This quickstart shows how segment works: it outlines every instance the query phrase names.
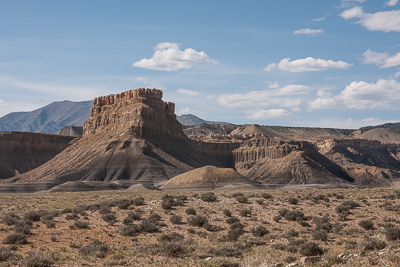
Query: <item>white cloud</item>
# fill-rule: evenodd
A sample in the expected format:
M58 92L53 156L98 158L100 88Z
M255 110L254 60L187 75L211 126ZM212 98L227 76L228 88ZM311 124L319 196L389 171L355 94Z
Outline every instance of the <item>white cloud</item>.
M279 85L277 81L273 82L270 81L266 82L268 84L268 88L273 89L275 89L279 87Z
M276 64L275 63L271 63L267 65L263 70L269 72L273 70L276 66Z
M301 72L320 71L334 69L346 69L353 65L342 61L336 61L320 59L316 59L312 57L307 57L307 58L290 61L290 58L285 58L281 60L278 64L272 63L265 67L263 71L270 71L276 67L282 71L297 72Z
M183 94L189 96L201 96L202 94L198 92L190 90L184 89L179 89L178 88L177 93Z
M390 0L384 3L387 5L390 6L396 6L398 2L398 0Z
M3 100L3 99L0 99L0 107L7 107L10 105Z
M319 18L314 18L313 21L317 21L317 22L325 20L326 17L324 16Z
M290 112L284 109L270 109L268 110L263 110L247 111L248 115L245 117L248 119L262 120L267 119L282 119L290 117L294 115Z
M392 56L387 53L381 53L372 51L368 49L367 51L363 53L363 63L368 64L374 64L380 67L381 68L387 68L391 67L400 66L400 52Z
M362 25L370 31L381 31L386 32L395 31L400 32L400 10L384 11L373 13L364 13L361 7L356 6L350 9L343 11L339 16L347 20L353 18L357 18L360 20L356 22Z
M400 71L399 71L393 76L397 79L399 76L400 78Z
M211 59L204 51L198 52L192 48L188 48L183 51L179 49L179 44L167 42L163 42L156 45L154 49L155 51L151 59L143 59L134 63L133 66L148 69L166 71L177 71L181 69L189 69L198 64L203 62L207 62L215 64L219 62Z
M156 81L153 81L141 76L137 76L139 77L135 77L134 80L135 81L142 83L148 88L165 89L160 82Z
M176 110L176 114L188 114L193 113L195 112L191 109L187 107L185 108L183 108L177 111Z
M379 79L376 83L368 83L364 81L357 82L355 81L346 86L344 90L339 95L333 95L324 91L318 92L318 98L309 102L309 110L320 109L346 108L353 109L395 109L399 108L393 105L396 100L400 100L400 83L394 80Z
M324 30L322 29L312 29L306 28L304 29L300 29L293 32L295 34L300 34L311 35L315 35L324 33Z
M242 94L225 94L217 96L214 96L215 101L219 104L223 106L231 108L242 107L248 107L277 105L281 106L288 101L299 100L297 99L284 99L280 97L294 95L305 94L309 94L309 87L302 85L288 85L283 87L274 89L273 90L253 91Z

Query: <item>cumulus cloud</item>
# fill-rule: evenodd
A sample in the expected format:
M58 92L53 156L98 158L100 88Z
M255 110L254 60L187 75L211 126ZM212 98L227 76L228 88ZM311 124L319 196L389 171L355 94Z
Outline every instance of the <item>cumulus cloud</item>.
M0 107L7 107L10 105L3 100L3 99L0 99Z
M195 112L191 109L187 107L185 108L183 108L175 112L178 114L188 114L193 113Z
M386 68L398 66L400 65L400 52L392 56L387 53L381 53L372 51L368 49L367 51L363 53L363 63L368 64L375 64L375 65L380 67L381 68Z
M387 5L390 6L396 6L398 2L398 0L390 0L384 3Z
M183 94L189 96L201 96L202 94L198 92L190 90L184 89L179 89L178 88L177 93Z
M262 120L269 119L282 119L290 117L294 115L294 114L284 109L271 109L267 110L258 110L245 112L249 114L245 117L248 119Z
M311 35L315 35L324 33L324 30L322 29L315 29L303 28L305 29L300 29L293 32L295 34L300 34Z
M144 86L150 88L165 89L160 82L156 81L153 81L141 76L139 76L134 78L134 81L136 81L144 84Z
M320 71L334 69L346 69L353 65L342 61L336 61L320 59L316 59L312 57L307 57L307 58L290 61L290 58L285 58L281 60L278 64L272 63L268 65L264 69L264 71L270 71L276 67L282 71L297 72L303 72Z
M336 95L322 91L318 92L318 97L314 100L309 101L309 110L320 109L345 108L354 109L398 109L393 104L396 100L400 100L400 83L395 80L389 80L381 79L374 83L370 83L363 81L359 82L355 81L346 86L344 90L340 94Z
M200 63L207 62L215 64L218 62L210 58L204 51L198 52L192 48L188 48L182 51L177 43L164 42L156 45L154 49L155 51L151 59L147 59L145 58L141 60L134 63L133 64L134 67L138 67L148 69L164 71L177 71L181 69L189 69L196 65Z
M350 9L343 11L339 16L347 20L355 18L360 19L356 22L362 25L370 31L381 31L386 32L395 31L400 32L400 10L384 11L373 13L364 13L361 7L356 6Z

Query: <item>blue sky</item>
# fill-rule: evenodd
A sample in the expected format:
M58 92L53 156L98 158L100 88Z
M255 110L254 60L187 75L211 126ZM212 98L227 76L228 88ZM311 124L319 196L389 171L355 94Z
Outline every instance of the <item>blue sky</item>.
M234 1L100 1L22 1L2 0L0 12L0 116L15 111L29 111L56 101L68 100L77 101L91 100L95 97L143 87L164 89L164 101L176 102L176 114L192 113L206 120L227 121L238 124L253 123L266 125L301 126L349 128L399 121L400 93L400 3L396 0L318 0L306 1L286 0Z

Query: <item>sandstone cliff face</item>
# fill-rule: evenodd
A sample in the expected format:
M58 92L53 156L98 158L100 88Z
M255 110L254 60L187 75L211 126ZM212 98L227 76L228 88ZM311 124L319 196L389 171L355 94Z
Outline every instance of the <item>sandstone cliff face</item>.
M383 185L388 184L391 179L400 178L400 144L383 144L378 141L373 141L361 139L345 139L343 140L329 139L322 142L318 143L319 152L344 168L348 174L355 178L357 183L375 185L373 184Z
M177 121L174 112L174 104L162 101L162 91L153 89L138 89L121 93L117 95L95 98L89 119L84 124L84 134L82 138L47 163L25 174L16 176L6 181L10 183L43 182L58 184L76 181L95 182L107 182L126 181L126 186L130 185L129 181L135 182L139 181L155 183L167 180L181 173L207 165L221 166L216 160L196 150L189 144L189 140L183 133L181 124ZM69 187L80 183L69 183ZM97 183L93 183L94 188ZM74 191L71 187L69 190Z
M93 107L90 112L90 118L84 124L84 135L92 135L101 132L115 131L123 129L131 131L141 137L162 136L168 136L176 138L184 138L182 126L176 119L174 103L162 101L162 91L155 89L148 89L138 88L140 89L123 92L119 94L95 98L93 101Z
M342 168L319 153L310 142L290 141L285 141L260 137L245 142L237 149L233 151L235 159L235 166L238 172L249 179L259 182L269 184L284 184L343 183L352 182L353 180Z
M58 136L50 134L46 134L25 132L0 132L0 179L5 179L31 170L39 166L53 158L56 155L66 148L70 146L72 140L74 140L74 137L64 136Z

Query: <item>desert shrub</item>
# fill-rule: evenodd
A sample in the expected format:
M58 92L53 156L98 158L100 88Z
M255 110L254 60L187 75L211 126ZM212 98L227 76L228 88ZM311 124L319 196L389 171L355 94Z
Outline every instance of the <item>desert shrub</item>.
M14 254L6 247L2 247L4 246L0 247L0 262L2 261L6 261Z
M173 233L163 233L156 237L159 242L168 241L179 241L184 239L184 237L183 235L176 232L171 232Z
M231 217L232 215L231 211L227 209L225 209L224 211L223 209L223 214L228 217Z
M256 237L262 237L268 234L269 233L269 229L268 231L264 226L261 225L257 227L251 229L251 234Z
M238 257L242 256L244 248L244 245L234 242L236 243L229 243L215 249L214 254L217 256L234 257Z
M238 262L234 259L226 257L215 257L205 263L205 267L238 267L240 266Z
M322 229L318 230L316 230L311 233L311 235L314 240L327 241L328 237L328 232Z
M244 229L244 225L243 224L239 222L236 222L232 224L231 223L230 228L232 230L234 230L238 229L242 230Z
M283 243L275 243L273 244L272 244L271 248L278 250L282 250L283 251L287 250L287 245Z
M2 216L2 220L6 225L10 226L13 225L17 222L20 221L20 218L16 213L12 212L8 212L10 213L6 213Z
M299 247L299 253L304 256L316 256L323 255L323 250L314 242L306 242Z
M187 223L192 226L196 226L201 227L208 222L208 220L205 216L201 215L193 215L189 217L188 216Z
M255 200L257 204L262 205L264 204L264 200L262 199L257 199Z
M53 265L55 263L54 262L53 258L49 255L45 253L38 250L36 251L29 252L26 258L26 261L25 266L30 267L49 267Z
M358 225L364 229L367 230L372 230L374 229L374 225L373 221L369 220L363 220L358 223Z
M139 231L144 232L150 233L154 233L159 231L157 224L158 223L154 221L149 219L142 219L138 226Z
M243 235L243 230L239 229L233 229L232 231L232 229L228 231L226 237L226 241L232 242L236 242L241 235Z
M298 204L298 200L299 202L298 198L292 197L291 197L287 199L287 202L290 204L294 205Z
M387 240L390 241L399 240L400 238L400 229L396 227L389 227L385 229L385 235Z
M137 226L135 225L129 224L131 225L126 225L122 227L120 233L122 234L120 235L127 236L134 236L138 234L140 232Z
M66 220L75 220L80 218L78 214L76 213L69 213L71 214L67 214L65 217Z
M126 199L121 199L117 200L112 204L118 207L120 209L128 209L128 207L132 205L132 200Z
M266 193L262 193L261 196L262 197L265 199L269 199L273 198L271 194Z
M116 215L113 213L106 213L108 214L103 214L101 217L104 221L112 225L113 224L116 222Z
M174 224L178 224L182 223L182 217L177 215L172 215L169 220L170 222Z
M205 193L201 195L200 199L206 202L216 202L217 200L217 199L216 195L212 192L208 193Z
M273 217L273 220L278 223L279 223L279 221L283 218L279 215L277 215Z
M205 230L212 232L221 231L222 229L222 228L216 225L213 225L207 222L207 223L204 224L203 227Z
M136 206L140 206L145 205L145 202L143 197L138 197L132 200L132 205Z
M196 215L196 210L193 208L187 208L185 211L186 214L191 215Z
M304 218L304 213L298 210L290 210L285 213L284 218L289 221L296 221L298 217L299 218Z
M128 211L127 218L129 218L133 220L140 220L141 218L141 217L140 213L139 213L135 211L130 211L129 213Z
M297 230L291 229L290 230L286 232L284 236L287 238L293 237L297 237L299 236L299 232L295 231Z
M163 241L165 242L161 242L158 244L153 245L152 250L153 251L158 254L165 256L172 257L180 257L187 253L187 249L186 248L180 241L167 242Z
M105 258L110 251L110 249L108 245L104 243L97 241L98 242L93 242L92 244L85 246L81 247L79 251L79 253L85 256L89 256L90 255L95 256L99 258Z
M297 257L293 255L287 255L283 260L285 261L283 262L290 263L295 262L297 259Z
M89 223L88 221L78 220L74 222L74 226L79 229L89 229L90 227L89 228Z
M168 210L172 209L176 204L175 203L174 197L171 195L170 195L167 194L162 197L161 206L163 209Z
M284 217L285 215L289 210L285 208L281 209L278 211L278 212L281 217Z
M243 209L245 210L240 210L239 212L239 216L244 217L251 216L251 211L248 209Z
M6 236L6 237L3 241L4 244L19 244L17 245L23 244L27 244L27 235L26 235L22 233L15 233L15 232Z
M161 216L158 214L153 212L153 214L152 212L148 218L149 221L156 223L160 221L161 220Z
M248 198L246 196L242 195L243 196L237 196L236 199L239 203L246 204L248 202Z
M25 234L26 235L30 235L31 233L31 227L28 223L20 221L16 223L15 222L14 228L14 232L19 233Z
M25 219L23 220L29 221L36 222L41 220L41 216L40 212L36 211L28 211L28 212L24 214L23 218Z
M303 227L311 227L311 225L302 218L298 218L297 217L296 222Z
M230 217L226 219L226 221L228 224L232 224L236 222L240 222L240 220L236 217Z
M386 247L386 242L382 240L375 238L366 238L361 244L364 250L380 250Z

